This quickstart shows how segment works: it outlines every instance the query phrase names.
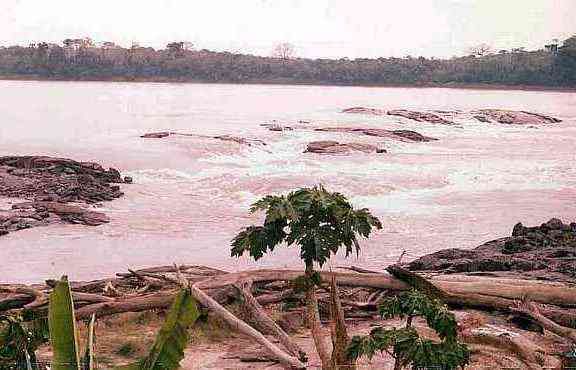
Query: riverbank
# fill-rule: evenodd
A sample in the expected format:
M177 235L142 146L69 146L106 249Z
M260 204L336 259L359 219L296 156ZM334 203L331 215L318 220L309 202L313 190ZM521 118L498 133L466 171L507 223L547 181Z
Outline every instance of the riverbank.
M289 79L259 80L241 81L217 81L198 79L161 77L123 77L119 76L111 77L76 77L72 78L62 77L52 77L36 75L0 75L0 81L33 81L40 82L44 81L51 82L104 82L127 83L150 83L173 84L186 84L259 85L300 86L354 87L379 88L408 88L427 89L432 88L478 90L515 91L539 91L562 92L572 93L576 92L576 87L536 85L518 84L518 85L470 83L459 83L455 82L449 83L402 84L383 84L329 83L314 81L296 81Z
M309 368L316 368L319 364L306 323L305 296L294 287L292 281L302 275L303 270L258 270L232 273L204 266L184 265L156 267L117 273L116 277L84 282L70 282L76 308L76 319L88 319L94 313L98 317L96 328L97 341L96 355L102 365L114 365L133 362L146 353L163 321L164 311L170 306L177 287L176 282L185 280L210 297L240 320L265 333L262 318L269 317L286 333L292 342L307 354ZM525 368L530 369L559 368L564 354L569 352L571 338L561 332L574 332L576 312L576 286L572 283L556 283L516 278L498 278L461 273L447 274L419 275L440 290L456 317L460 341L468 344L472 354L469 369L484 369L488 362L492 368ZM349 335L366 335L376 324L389 328L403 325L402 320L380 319L377 310L379 304L409 289L410 285L396 275L399 268L376 271L350 267L321 272L322 284L318 289L317 296L324 327L321 332L326 338L330 338L329 321L330 288L327 282L335 279ZM250 368L281 368L276 357L223 317L220 312L202 304L202 317L190 331L191 341L187 347L182 365L183 369L229 368L239 369ZM21 285L0 285L0 311L25 307L41 310L54 282L47 279L47 284ZM390 355L378 353L372 361L362 360L358 364L367 369L393 369ZM423 319L415 318L413 325L420 335L433 341L438 339ZM49 346L44 346L39 352L41 360L49 361L51 357ZM524 310L523 302L530 302L537 315ZM256 314L250 308L252 304L264 307ZM276 343L276 334L266 333ZM245 300L246 294L252 296L253 301Z

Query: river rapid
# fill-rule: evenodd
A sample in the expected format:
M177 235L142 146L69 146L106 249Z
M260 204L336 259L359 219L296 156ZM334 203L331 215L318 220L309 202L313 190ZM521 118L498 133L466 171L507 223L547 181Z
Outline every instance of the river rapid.
M297 248L281 248L257 262L230 257L230 240L242 227L261 221L262 215L248 215L249 205L264 195L282 193L301 187L322 183L329 189L346 193L357 207L369 207L381 220L384 228L362 243L362 252L356 257L335 256L330 266L355 265L378 270L397 259L404 250L408 259L448 247L472 248L488 240L509 235L516 221L533 226L554 217L576 222L576 94L569 92L485 90L435 88L400 88L250 85L0 81L0 155L51 155L98 163L117 168L135 181L130 185L121 185L126 196L98 207L111 218L111 223L97 227L61 224L14 232L0 238L0 282L36 282L66 274L73 279L92 279L132 268L174 263L205 264L230 270L263 267L295 267L301 265ZM391 116L373 116L341 113L341 109L357 106L390 109L469 111L486 107L533 111L563 119L561 123L536 127L482 123L458 114L454 118L456 125L438 125ZM352 134L300 130L272 132L259 125L275 121L282 124L376 128L413 130L440 140L431 142L409 143L374 137L359 138ZM303 152L310 140L362 141L387 149L387 154L361 153L329 156ZM202 135L229 135L265 141L266 145L245 145L207 138L175 136L163 139L143 139L138 136L155 130ZM0 198L0 207L9 207L14 200Z

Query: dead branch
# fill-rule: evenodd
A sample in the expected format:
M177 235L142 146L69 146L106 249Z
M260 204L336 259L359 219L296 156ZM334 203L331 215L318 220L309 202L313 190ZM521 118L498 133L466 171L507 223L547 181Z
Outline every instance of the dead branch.
M200 304L209 309L228 323L231 327L255 340L268 350L268 352L282 364L288 368L304 369L305 365L295 357L285 352L272 343L259 332L244 322L236 317L217 302L211 298L195 285L191 285L190 288L193 296L197 299Z
M527 300L518 302L512 307L511 306L511 311L521 313L529 317L533 320L539 324L545 329L565 339L567 339L576 344L576 330L560 325L549 319L543 315L537 305L532 302Z
M482 332L475 332L471 333L462 333L461 338L465 343L474 344L486 345L501 349L514 354L527 366L527 369L534 370L541 369L543 364L542 356L545 352L534 343L519 335L502 334L498 335Z
M251 292L252 283L249 281L241 283L234 284L234 286L242 300L246 310L253 319L253 321L257 327L262 333L274 335L290 354L297 357L300 361L307 362L308 358L306 353L295 343L285 331L276 324L265 311L258 301L254 297Z

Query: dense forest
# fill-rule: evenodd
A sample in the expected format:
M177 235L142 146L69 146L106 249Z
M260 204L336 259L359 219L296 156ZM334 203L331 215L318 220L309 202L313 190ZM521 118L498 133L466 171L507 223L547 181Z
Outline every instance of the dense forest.
M361 59L307 59L294 57L290 47L278 47L273 57L268 57L204 50L195 50L184 42L173 42L161 50L137 46L122 48L108 41L97 46L89 39L66 39L61 46L42 42L24 47L20 46L0 47L0 76L4 78L54 79L71 80L133 80L256 83L298 83L352 85L418 85L455 84L485 84L559 86L576 87L576 35L558 45L548 45L544 50L526 51L521 48L510 51L504 50L494 53L484 50L479 50L467 56L448 59L431 59L420 57Z

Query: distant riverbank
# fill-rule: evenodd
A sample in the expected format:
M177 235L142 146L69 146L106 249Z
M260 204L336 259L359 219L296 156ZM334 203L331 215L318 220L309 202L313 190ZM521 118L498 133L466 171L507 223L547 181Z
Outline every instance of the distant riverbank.
M402 88L446 88L480 90L541 91L568 92L576 92L576 87L571 87L521 84L515 85L483 83L460 83L456 82L450 83L401 84L382 84L374 83L370 84L346 83L330 83L314 81L297 81L290 79L275 79L240 81L215 81L199 79L179 78L161 77L124 77L120 76L92 77L84 77L80 76L70 77L61 77L63 76L52 77L37 75L0 75L0 80L9 81L39 81L62 82L121 82L144 83L164 83L187 84L226 84L249 85L275 85L314 86L369 87Z

